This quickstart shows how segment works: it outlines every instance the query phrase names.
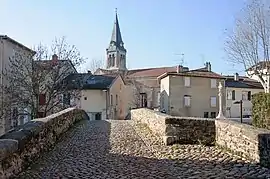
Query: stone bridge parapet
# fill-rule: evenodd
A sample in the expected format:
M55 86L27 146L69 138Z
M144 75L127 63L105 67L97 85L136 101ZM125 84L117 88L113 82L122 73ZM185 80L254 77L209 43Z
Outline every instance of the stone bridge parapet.
M31 163L40 156L41 153L50 149L54 145L61 135L77 122L81 120L88 119L87 114L82 110L74 108L69 108L64 110L46 117L42 118L35 119L23 125L17 127L9 131L0 137L0 159L1 163L0 168L0 178L8 178L13 176L17 174L27 167Z
M131 110L131 119L133 120L147 125L152 132L161 137L166 145L170 145L175 143L182 144L192 144L215 145L226 150L245 158L255 163L259 163L263 166L270 168L270 130L261 129L245 124L238 123L238 122L225 119L220 120L216 119L189 117L180 117L172 116L148 109L142 108Z

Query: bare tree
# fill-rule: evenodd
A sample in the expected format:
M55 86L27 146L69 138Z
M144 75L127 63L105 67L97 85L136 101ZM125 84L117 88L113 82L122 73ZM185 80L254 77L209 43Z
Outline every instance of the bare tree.
M9 83L9 84L3 87L6 94L11 97L9 101L12 105L26 107L30 108L29 112L32 118L38 117L38 113L41 112L45 116L48 114L59 111L66 106L63 103L66 98L71 99L76 98L78 94L77 91L71 91L64 85L63 81L70 73L77 73L76 68L78 66L84 62L84 58L80 54L77 48L73 45L69 45L64 37L54 40L53 44L49 47L41 44L35 48L36 53L33 59L28 56L22 55L14 56L10 61L10 65L6 70L5 77ZM63 95L65 97L63 102Z
M128 79L126 80L127 84L127 87L131 95L130 97L129 95L130 99L129 102L129 106L132 108L137 108L141 107L141 95L140 97L141 84L134 79Z
M265 90L265 92L269 93L270 75L269 51L270 29L270 1L266 0L250 0L244 9L242 14L236 18L236 23L234 29L228 33L228 37L225 42L225 50L227 53L230 60L234 63L240 64L244 66L249 76L256 79L261 83Z
M103 61L99 59L100 60L94 59L93 58L90 62L88 70L90 70L93 74L98 68L102 68L104 65Z

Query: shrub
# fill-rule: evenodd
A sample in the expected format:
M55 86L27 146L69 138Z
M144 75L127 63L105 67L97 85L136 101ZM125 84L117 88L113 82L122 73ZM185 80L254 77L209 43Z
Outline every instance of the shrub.
M270 94L261 92L262 93L259 93L252 95L252 106L253 104L252 111L252 124L257 127L270 129Z

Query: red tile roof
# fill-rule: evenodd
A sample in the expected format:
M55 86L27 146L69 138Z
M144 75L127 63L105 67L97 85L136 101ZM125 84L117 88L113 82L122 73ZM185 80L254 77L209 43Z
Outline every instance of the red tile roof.
M211 71L207 71L207 69L205 68L199 68L201 69L197 69L184 72L176 73L178 72L169 72L162 74L164 75L159 76L159 79L161 79L169 75L180 76L187 76L196 77L213 78L222 78L220 79L224 78L225 79L225 77L223 77L223 76Z
M157 77L167 72L175 72L177 68L176 66L172 67L161 67L153 68L141 69L129 70L128 72L128 76L133 77Z

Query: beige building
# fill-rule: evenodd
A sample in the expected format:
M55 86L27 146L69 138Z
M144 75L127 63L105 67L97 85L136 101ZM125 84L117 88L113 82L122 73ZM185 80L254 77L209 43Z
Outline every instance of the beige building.
M0 59L1 81L0 79L1 86L8 86L11 82L8 75L17 76L23 76L23 73L28 73L32 71L32 62L35 52L29 48L9 37L5 35L0 35ZM30 116L28 115L28 111L30 110L28 105L22 101L17 101L11 100L14 101L11 105L7 104L12 98L5 99L6 96L2 90L1 97L1 114L5 114L1 116L1 121L0 134L19 124L22 124L30 120ZM28 94L23 94L25 99L29 99L32 97ZM20 69L11 68L11 66L14 67L15 62ZM23 87L21 85L21 91L23 91ZM26 81L29 79L22 79Z
M165 73L158 78L160 82L160 110L168 114L176 116L188 116L197 117L214 118L217 116L219 107L218 98L218 85L220 81L224 85L224 79L222 76L211 71L211 67L210 63L206 63L207 66L204 68L193 70L189 70L179 67L178 72L173 72Z
M240 104L236 102L238 102L242 101L242 113L243 117L245 117L249 118L252 114L252 105L251 101L252 95L260 92L264 92L264 89L262 85L258 81L250 79L250 78L242 76L239 76L237 73L233 76L225 76L226 78L225 84L226 94L226 111L225 116L228 118L240 118Z
M112 75L121 74L126 85L125 90L126 95L124 100L126 108L125 109L127 114L131 108L139 108L144 107L152 109L160 109L160 102L161 92L158 77L165 73L169 73L168 74L177 72L180 66L163 67L159 67L139 69L127 69L126 65L127 63L127 51L125 48L121 33L117 13L116 15L111 38L108 48L106 48L106 69L102 69L100 68L95 71L94 74L99 75ZM218 107L211 107L209 110L207 107L208 113L205 110L205 116L211 116L212 111L212 116L216 115ZM217 100L217 88L209 90L212 92L216 92L212 97L212 101ZM215 76L216 82L220 81L219 80L220 76ZM189 71L188 67L182 67L183 70ZM211 63L207 62L208 65L211 69ZM199 85L206 86L206 84L197 84ZM204 116L204 111L203 113L198 116ZM194 103L192 107L196 107ZM171 111L175 113L175 109ZM195 97L197 95L191 94ZM189 111L193 114L195 112ZM204 76L203 78L209 78ZM192 90L196 90L194 87ZM169 86L169 84L166 85ZM208 87L205 88L208 89Z
M102 75L93 75L89 73L82 74L71 74L68 79L72 86L72 89L79 90L80 92L80 98L76 102L76 106L86 111L91 121L92 120L118 119L124 119L127 114L125 108L126 108L125 104L125 85L123 80L120 75L116 76Z

